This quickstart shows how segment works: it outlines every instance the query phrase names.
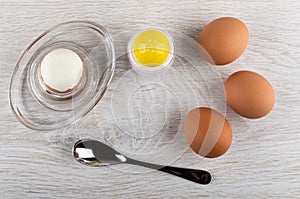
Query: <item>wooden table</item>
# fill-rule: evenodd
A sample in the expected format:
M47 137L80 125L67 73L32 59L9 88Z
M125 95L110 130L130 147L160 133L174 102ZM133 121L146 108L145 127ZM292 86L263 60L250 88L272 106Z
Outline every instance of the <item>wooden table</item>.
M299 198L300 190L300 91L299 86L300 64L300 4L299 0L275 1L202 1L190 0L174 3L168 0L158 1L136 1L132 0L120 1L5 1L1 0L0 5L0 90L0 123L1 127L0 136L0 198L142 198L197 198L201 197L224 198ZM224 79L233 72L243 68L253 70L265 76L273 85L276 95L276 103L272 112L264 118L256 120L248 120L240 117L228 107L226 115L233 128L233 143L228 153L217 159L204 159L187 150L173 165L177 166L207 169L213 173L214 179L210 185L204 186L197 184L159 172L151 172L144 168L145 174L134 174L118 170L122 167L89 168L79 164L71 157L71 148L60 131L48 132L41 132L30 130L17 121L9 106L8 92L10 77L22 52L34 38L53 25L70 20L90 20L105 26L113 36L126 29L137 29L144 26L153 25L174 30L196 39L205 25L212 20L222 16L233 16L241 19L248 25L250 38L248 47L242 58L231 65L217 68ZM105 106L106 98L98 106ZM117 74L122 72L122 67L117 69ZM118 75L111 82L116 82ZM108 92L114 92L111 87Z

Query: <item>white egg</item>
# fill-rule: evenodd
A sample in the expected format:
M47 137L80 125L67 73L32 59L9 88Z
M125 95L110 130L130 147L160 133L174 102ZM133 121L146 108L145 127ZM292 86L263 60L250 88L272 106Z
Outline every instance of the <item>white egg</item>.
M62 48L58 48L48 53L43 59L41 63L41 77L46 86L52 90L56 92L68 92L74 89L81 81L83 73L83 63L81 59L78 54L73 51L69 49Z

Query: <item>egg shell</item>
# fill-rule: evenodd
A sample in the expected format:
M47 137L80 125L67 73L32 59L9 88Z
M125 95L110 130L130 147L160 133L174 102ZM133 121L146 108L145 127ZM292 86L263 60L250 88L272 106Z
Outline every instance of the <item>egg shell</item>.
M231 108L240 115L247 118L253 119L262 117L268 114L272 109L274 105L275 100L275 96L274 91L269 81L259 74L249 71L238 71L233 74L226 80L224 88L225 88L226 99Z
M218 157L224 154L229 148L231 144L232 140L232 130L230 125L227 119L223 115L216 111L212 109L204 107L199 107L201 108L196 108L189 112L185 119L184 126L184 131L187 142L193 151L205 157L209 158L213 158Z
M200 50L203 58L209 62L213 62L213 64L220 65L225 65L230 63L237 59L243 53L247 46L248 42L248 30L246 26L243 22L238 19L231 17L222 17L224 18L219 18L209 23L203 30L200 35L199 39L199 43L205 50L209 55L210 59L207 58L207 55Z

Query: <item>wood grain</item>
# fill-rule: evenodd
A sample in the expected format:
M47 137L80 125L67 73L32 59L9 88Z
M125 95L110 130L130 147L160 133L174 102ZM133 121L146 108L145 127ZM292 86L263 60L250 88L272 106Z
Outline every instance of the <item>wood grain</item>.
M201 197L220 198L299 198L300 190L300 130L299 126L300 116L300 93L299 82L300 70L299 66L300 60L300 4L298 0L278 1L248 1L214 1L190 0L179 2L165 0L159 1L135 0L119 1L0 1L0 87L2 91L0 95L0 123L2 127L0 131L0 198L168 198L197 198ZM267 117L257 120L249 120L239 117L228 107L226 115L232 125L234 133L232 146L227 154L217 159L203 159L188 150L172 165L206 169L213 173L214 179L210 185L203 186L165 174L142 169L146 174L135 174L122 171L122 166L99 168L91 168L80 165L72 159L70 146L72 139L60 131L50 132L40 132L29 130L20 124L10 110L8 99L9 81L15 65L22 52L31 41L49 27L65 21L82 19L94 21L106 27L114 35L127 29L135 29L149 25L172 29L196 39L204 26L210 21L221 16L231 16L240 18L248 25L250 36L249 46L243 56L231 65L216 68L224 79L231 73L240 69L250 69L260 73L270 80L276 93L276 103L274 109ZM109 95L114 91L111 86L106 97L97 107L109 111ZM119 67L113 82L117 81L118 75L126 69Z

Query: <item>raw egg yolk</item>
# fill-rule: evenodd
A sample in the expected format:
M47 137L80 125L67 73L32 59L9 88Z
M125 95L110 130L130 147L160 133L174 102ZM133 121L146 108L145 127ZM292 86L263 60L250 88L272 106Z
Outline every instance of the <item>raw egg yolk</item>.
M160 31L156 30L146 30L137 36L134 42L133 47L133 52L136 59L140 64L149 67L154 67L162 65L167 59L170 53L170 44L169 40L165 34Z

